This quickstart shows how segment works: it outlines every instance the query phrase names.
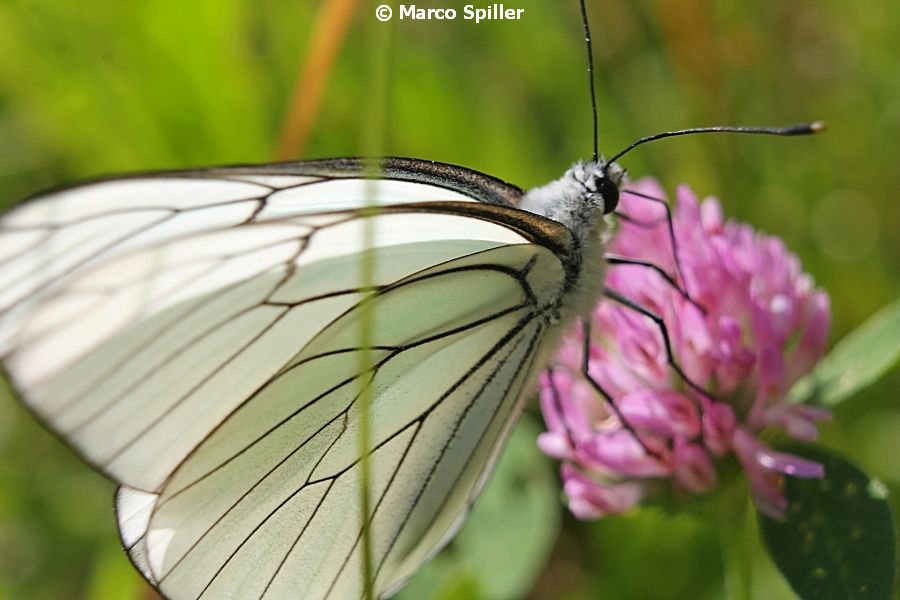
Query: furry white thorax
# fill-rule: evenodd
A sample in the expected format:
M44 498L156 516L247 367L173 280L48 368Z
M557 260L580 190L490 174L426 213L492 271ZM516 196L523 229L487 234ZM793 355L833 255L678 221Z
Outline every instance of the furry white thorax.
M598 182L602 179L608 179L618 190L625 177L625 171L617 163L608 163L601 158L599 161L585 161L576 163L560 178L545 185L529 190L520 201L519 208L554 220L568 227L575 237L583 244L593 237L601 236L605 233L604 210L604 200L598 188ZM599 222L602 231L594 231Z
M619 190L625 179L625 171L617 163L608 163L602 160L577 162L559 179L528 191L520 201L519 208L554 220L566 226L578 241L582 258L580 271L573 287L567 295L561 308L560 321L564 324L570 322L572 317L579 315L585 317L591 314L602 293L606 265L603 254L611 232L611 220L604 218L605 203L599 187L600 180L606 178ZM554 348L563 328L559 327L553 335L548 335L548 347Z

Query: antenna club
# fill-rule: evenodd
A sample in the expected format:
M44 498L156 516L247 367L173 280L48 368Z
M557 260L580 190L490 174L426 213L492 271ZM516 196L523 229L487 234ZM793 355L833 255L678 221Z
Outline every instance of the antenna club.
M812 122L799 124L781 128L781 135L802 135L817 134L826 130L826 124L822 121L814 121ZM752 129L766 129L764 128L749 128Z

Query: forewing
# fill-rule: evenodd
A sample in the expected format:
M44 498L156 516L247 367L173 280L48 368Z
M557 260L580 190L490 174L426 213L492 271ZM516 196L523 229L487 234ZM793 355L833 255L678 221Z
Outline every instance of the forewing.
M199 173L106 181L66 190L30 201L5 215L0 225L0 345L6 371L27 405L91 463L123 484L154 492L197 443L284 365L322 327L361 299L358 259L364 240L359 208L371 196L386 212L368 218L375 220L373 246L383 251L371 285L386 285L430 265L498 245L525 242L525 238L508 227L439 207L481 204L454 190L410 181L345 179L221 170L212 175ZM428 203L439 208L422 214Z

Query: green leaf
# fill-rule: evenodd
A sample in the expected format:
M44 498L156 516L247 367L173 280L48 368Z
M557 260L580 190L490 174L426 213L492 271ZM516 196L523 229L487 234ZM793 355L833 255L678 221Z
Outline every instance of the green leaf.
M558 483L548 459L537 449L535 441L540 430L534 420L526 415L514 431L495 472L461 532L444 550L414 576L397 596L398 600L504 599L524 597L534 584L550 554L559 531L561 507Z
M807 446L790 446L787 451L824 464L826 474L825 480L804 480L790 477L786 479L785 492L790 504L785 520L780 522L760 515L760 528L770 555L795 592L803 599L830 600L886 600L894 598L895 541L893 523L886 500L887 492L884 484L870 478L853 464L823 449Z
M814 371L796 383L789 394L793 402L814 403L829 406L836 405L875 381L884 373L896 364L900 358L900 298L881 310L848 335L822 360Z

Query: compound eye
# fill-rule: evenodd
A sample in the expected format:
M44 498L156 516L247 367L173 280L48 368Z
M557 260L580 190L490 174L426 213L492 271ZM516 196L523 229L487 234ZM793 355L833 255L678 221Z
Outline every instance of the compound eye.
M611 180L606 177L602 177L597 183L598 191L601 195L604 201L604 214L608 214L614 211L618 204L619 198L619 192L618 188Z

